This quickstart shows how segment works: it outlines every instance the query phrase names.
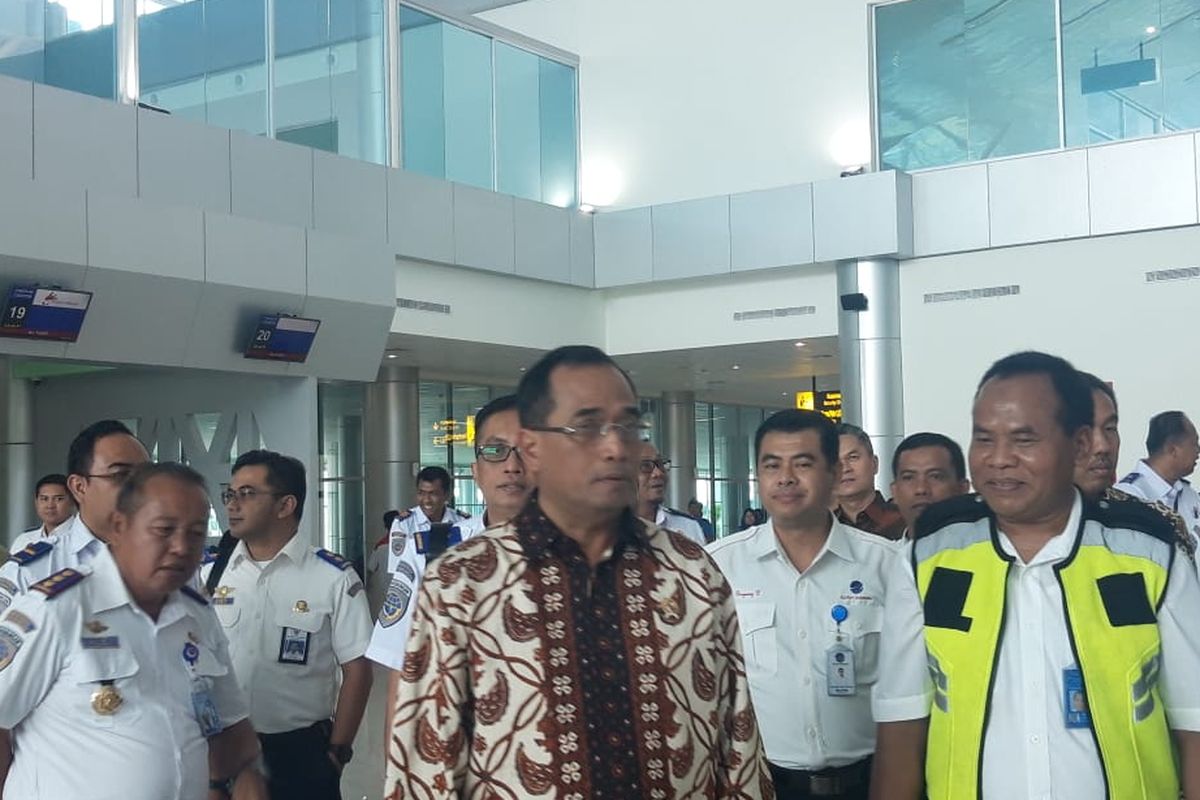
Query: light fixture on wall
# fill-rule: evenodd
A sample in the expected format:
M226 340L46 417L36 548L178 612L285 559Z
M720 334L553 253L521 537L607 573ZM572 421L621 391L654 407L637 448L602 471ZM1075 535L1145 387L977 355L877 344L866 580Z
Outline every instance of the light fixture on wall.
M1150 25L1152 26L1148 26L1144 29L1146 34L1151 35L1157 34L1158 30L1156 26Z
M583 203L578 206L579 212L586 214L593 214L596 210L595 206L587 203Z
M806 346L806 342L802 341L797 341L793 344L797 348L802 348Z
M871 160L871 138L869 123L864 118L855 118L845 122L835 130L828 143L828 151L833 160L841 169L842 177L863 173Z
M596 207L609 206L616 202L623 188L624 180L623 174L613 159L603 156L588 156L583 160L581 179L581 204Z

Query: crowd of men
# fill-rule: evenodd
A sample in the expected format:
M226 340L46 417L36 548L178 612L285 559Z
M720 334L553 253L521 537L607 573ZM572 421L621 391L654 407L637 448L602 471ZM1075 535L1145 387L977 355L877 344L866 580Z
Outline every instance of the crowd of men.
M766 520L715 541L692 506L686 515L664 507L671 464L647 441L633 380L600 350L574 345L556 349L526 371L516 392L478 410L473 474L487 509L468 518L453 509L451 475L435 466L415 475L416 505L386 517L389 529L360 578L350 562L298 536L306 498L305 468L294 458L261 449L240 455L222 494L230 529L219 555L201 567L209 510L205 480L185 465L151 462L143 445L117 421L96 422L71 443L66 475L48 475L35 488L40 527L26 533L0 574L0 798L340 798L339 781L370 694L373 662L387 669L386 798L735 798L1155 800L1200 795L1200 632L1189 623L1200 611L1195 552L1200 530L1200 499L1186 480L1200 456L1197 429L1182 412L1166 411L1150 420L1146 458L1118 482L1118 406L1112 387L1055 356L1027 351L999 360L984 373L970 407L972 433L967 452L943 433L913 433L894 450L889 501L876 488L879 461L867 432L802 409L775 412L755 432L755 472ZM379 583L377 608L367 610L371 582Z

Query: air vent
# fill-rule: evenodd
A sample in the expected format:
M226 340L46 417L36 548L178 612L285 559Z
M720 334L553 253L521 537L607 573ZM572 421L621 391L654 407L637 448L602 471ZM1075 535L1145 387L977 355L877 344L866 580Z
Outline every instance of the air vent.
M794 306L787 307L746 311L733 313L734 322L808 315L816 314L816 306Z
M1200 277L1200 267L1188 267L1182 268L1146 271L1145 276L1146 283L1194 279Z
M397 298L396 305L399 308L447 315L451 314L451 306L447 304L430 302L407 298Z
M944 292L928 293L923 296L926 304L990 298L1009 296L1020 294L1020 285L1006 285Z

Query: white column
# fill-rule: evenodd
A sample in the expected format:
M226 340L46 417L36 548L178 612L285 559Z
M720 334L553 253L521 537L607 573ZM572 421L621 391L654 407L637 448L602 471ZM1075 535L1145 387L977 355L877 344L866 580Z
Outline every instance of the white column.
M363 544L368 554L380 528L382 516L388 510L406 508L414 495L413 483L420 466L419 385L418 370L414 367L398 367L385 364L381 368L376 381L366 387L363 419L365 506L367 541Z
M31 501L34 484L34 430L32 388L28 381L11 377L11 365L8 358L0 357L0 476L0 506L4 528L0 533L0 542L8 543L17 535L35 522Z
M661 454L672 462L672 466L665 503L670 507L686 512L687 501L694 495L697 477L695 431L695 397L693 392L668 392L663 395L662 419L663 423Z

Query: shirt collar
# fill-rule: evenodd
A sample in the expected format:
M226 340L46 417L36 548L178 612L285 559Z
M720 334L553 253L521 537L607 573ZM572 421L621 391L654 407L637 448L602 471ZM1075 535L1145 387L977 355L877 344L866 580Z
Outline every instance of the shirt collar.
M99 612L115 609L123 605L132 605L132 600L112 556L106 546L90 561L91 574L88 580L91 585L93 610Z
M571 549L578 549L578 544L564 533L541 511L536 490L524 508L510 523L516 530L518 538L527 557L533 562L565 557ZM618 520L618 532L613 551L614 557L627 547L633 547L642 550L649 550L649 539L645 524L637 518L631 509L625 509Z
M1156 496L1147 499L1154 500L1160 500L1168 496L1179 487L1178 483L1174 486L1170 484L1163 478L1143 459L1138 462L1137 470L1156 492Z
M302 563L309 553L306 543L297 531L271 560L267 564L273 563L281 557L285 557L294 563ZM230 560L232 566L244 560L254 561L244 541L239 540Z
M752 529L750 551L755 558L761 558L775 554L784 559L788 558L779 541L771 520ZM825 542L812 564L817 563L826 552L847 561L853 561L850 539L842 522L831 512L831 527Z
M64 537L66 545L71 552L76 555L88 550L98 551L106 548L104 544L88 527L80 515L76 514L55 532Z
M1043 547L1025 566L1033 566L1060 562L1068 557L1074 548L1082 515L1082 497L1076 489L1070 515L1062 531L1050 539ZM1015 547L1007 535L997 527L998 541L1006 554L1016 559L1016 563L1022 563Z

